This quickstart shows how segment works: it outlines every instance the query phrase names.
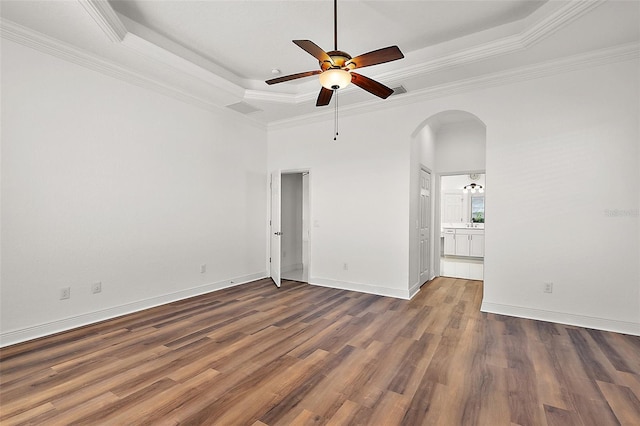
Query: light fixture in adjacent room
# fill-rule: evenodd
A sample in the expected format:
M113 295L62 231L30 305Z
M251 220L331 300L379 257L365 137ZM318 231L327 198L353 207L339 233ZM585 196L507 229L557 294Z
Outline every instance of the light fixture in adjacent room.
M467 193L469 192L474 193L479 192L477 193L481 193L485 192L483 186L475 183L470 183L472 184L465 185L463 188L463 193Z

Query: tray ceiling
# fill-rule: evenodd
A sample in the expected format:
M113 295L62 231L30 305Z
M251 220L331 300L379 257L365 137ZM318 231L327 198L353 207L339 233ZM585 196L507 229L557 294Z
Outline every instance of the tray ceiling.
M272 69L279 69L282 75L317 69L317 61L290 41L294 39L310 39L327 51L333 48L333 1L170 1L126 0L22 1L2 0L1 7L3 37L29 45L126 80L165 92L207 108L225 108L250 117L258 123L270 125L329 115L331 108L315 108L315 100L319 86L316 76L272 86L263 81L273 77ZM341 109L352 112L364 108L384 108L386 104L422 96L436 96L439 91L467 88L511 75L566 69L568 62L585 64L637 57L640 37L640 1L544 1L518 0L484 1L346 1L338 1L338 48L355 55L390 45L399 45L406 59L362 69L362 73L391 87L403 86L408 93L381 100L363 91L345 89L340 98Z

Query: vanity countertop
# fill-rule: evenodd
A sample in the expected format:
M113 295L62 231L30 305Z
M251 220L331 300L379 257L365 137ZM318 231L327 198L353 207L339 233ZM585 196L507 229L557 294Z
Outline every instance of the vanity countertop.
M471 224L463 223L445 223L441 225L443 229L484 229L484 223L475 223Z

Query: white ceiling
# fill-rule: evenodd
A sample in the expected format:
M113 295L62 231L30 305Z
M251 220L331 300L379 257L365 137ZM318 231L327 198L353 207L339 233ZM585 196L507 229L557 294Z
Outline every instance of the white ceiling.
M222 108L232 105L259 123L276 125L302 119L316 119L331 114L331 107L315 108L315 99L320 88L316 76L272 86L265 85L264 80L273 78L272 69L280 69L283 75L318 69L318 61L290 41L296 39L310 39L327 51L333 50L333 1L267 1L120 0L108 2L101 0L25 1L1 0L1 9L3 37L21 42L140 85L149 87L208 108ZM338 48L354 55L397 44L405 55L405 59L362 69L361 73L391 87L404 86L408 93L382 100L356 87L345 88L340 97L341 109L347 113L369 108L382 108L386 105L480 84L503 81L511 76L563 70L571 63L637 56L640 37L640 1L471 0L467 1L370 1L338 0Z

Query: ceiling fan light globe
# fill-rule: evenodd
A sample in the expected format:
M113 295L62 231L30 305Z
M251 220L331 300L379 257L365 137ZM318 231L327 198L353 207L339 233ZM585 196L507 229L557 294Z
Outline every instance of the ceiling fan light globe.
M351 81L351 75L348 71L341 69L335 68L337 69L329 69L323 72L319 75L319 79L322 86L330 90L335 90L342 89L348 85Z

